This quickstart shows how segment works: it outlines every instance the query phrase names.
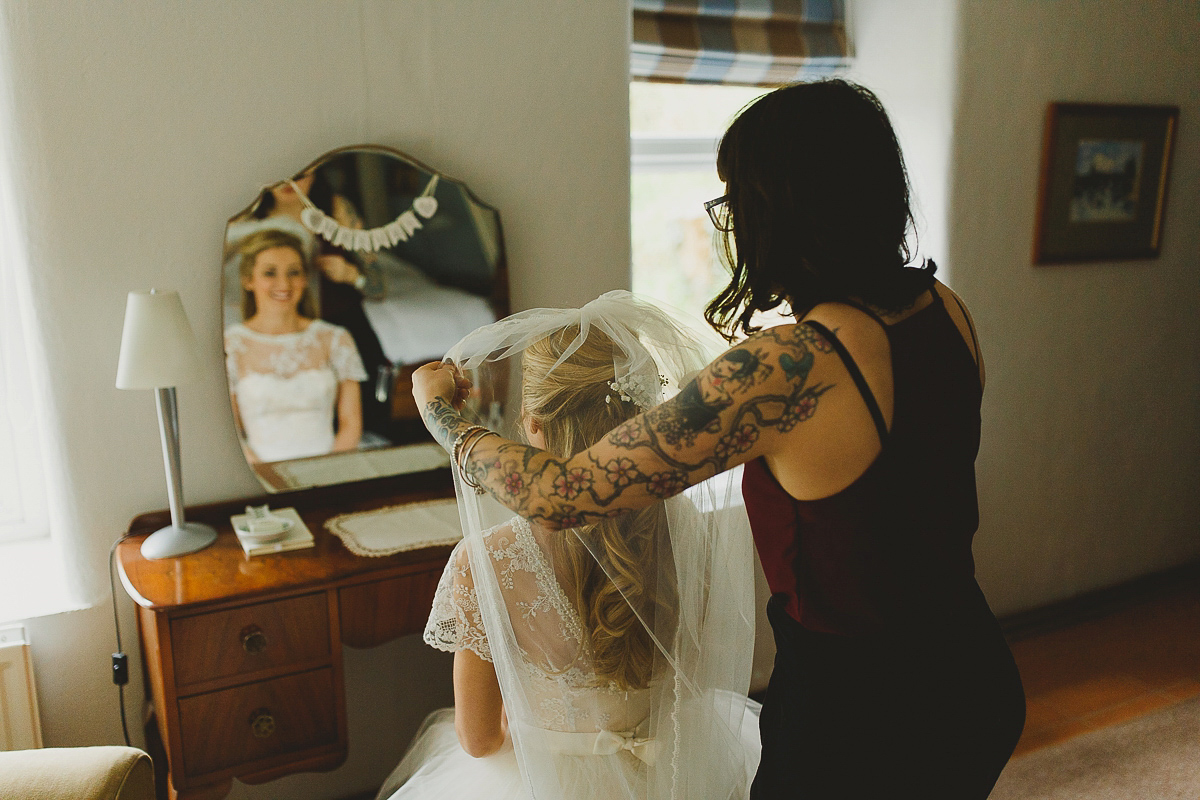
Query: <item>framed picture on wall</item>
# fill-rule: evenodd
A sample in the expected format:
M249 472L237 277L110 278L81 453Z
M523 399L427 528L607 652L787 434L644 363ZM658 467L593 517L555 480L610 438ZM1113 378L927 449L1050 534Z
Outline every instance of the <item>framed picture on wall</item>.
M1173 106L1050 103L1046 117L1033 257L1034 264L1141 259L1159 256L1172 150L1180 110Z

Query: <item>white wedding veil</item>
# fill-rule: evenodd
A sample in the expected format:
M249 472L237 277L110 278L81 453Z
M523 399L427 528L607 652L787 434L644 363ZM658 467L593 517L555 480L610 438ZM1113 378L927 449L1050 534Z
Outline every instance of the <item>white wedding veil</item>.
M555 532L517 517L488 494L478 495L455 474L469 568L481 622L501 688L510 732L524 783L537 800L588 798L745 798L758 758L756 719L746 711L755 619L752 539L740 495L739 470L715 477L667 501L596 524ZM474 387L463 414L507 438L524 441L522 415L545 416L546 449L579 452L618 423L665 400L721 350L721 341L704 328L686 326L656 305L617 290L576 309L536 309L520 313L468 334L445 357L470 375ZM586 476L566 475L566 491L586 491ZM546 407L525 408L533 395L545 398ZM622 470L619 458L595 469Z

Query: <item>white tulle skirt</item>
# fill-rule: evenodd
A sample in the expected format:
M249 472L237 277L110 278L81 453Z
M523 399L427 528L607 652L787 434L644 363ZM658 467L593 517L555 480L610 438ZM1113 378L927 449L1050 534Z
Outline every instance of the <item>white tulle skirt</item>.
M501 749L490 756L475 758L467 754L458 742L454 724L454 708L445 708L433 712L424 721L405 756L384 782L376 800L529 800L530 794L521 777L511 739L507 739ZM605 779L599 786L596 779L601 775L588 775L595 757L579 757L569 759L576 773L566 783L579 789L581 798L598 793L605 800L626 800L612 795L615 791L633 800L640 795L638 765L635 759L629 759L629 774L618 781L620 788L614 786L611 771L605 771ZM747 793L759 760L758 718L761 705L748 700L743 722L742 741L746 745L745 762L747 777L745 785Z
M405 756L385 781L378 796L379 799L410 800L429 798L486 798L498 800L525 800L528 796L522 784L511 739L507 740L498 752L483 758L475 758L467 754L459 743L455 729L453 707L433 711L424 721Z

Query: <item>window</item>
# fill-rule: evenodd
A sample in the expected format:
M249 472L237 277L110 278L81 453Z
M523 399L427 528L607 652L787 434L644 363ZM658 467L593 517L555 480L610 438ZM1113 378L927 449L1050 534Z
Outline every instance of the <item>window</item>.
M630 92L632 163L631 187L633 290L697 315L727 282L727 274L713 247L714 235L702 204L725 193L715 171L715 144L739 109L768 90L764 88L837 73L850 65L853 51L846 25L848 0L811 0L801 3L663 3L659 0L632 0L631 81ZM776 324L783 316L774 312L756 323Z
M715 158L717 145L726 127L741 108L769 90L758 87L655 83L636 81L630 83L632 173L631 180L632 282L633 292L656 299L699 319L706 305L729 281L729 271L720 254L718 237L703 204L725 193L724 185L717 177ZM760 315L757 324L767 326L783 320L782 314Z
M715 157L717 143L731 119L741 107L764 92L761 88L636 82L630 84L632 172L631 176L632 290L697 316L728 280L728 271L718 257L716 233L702 205L725 192L716 172Z

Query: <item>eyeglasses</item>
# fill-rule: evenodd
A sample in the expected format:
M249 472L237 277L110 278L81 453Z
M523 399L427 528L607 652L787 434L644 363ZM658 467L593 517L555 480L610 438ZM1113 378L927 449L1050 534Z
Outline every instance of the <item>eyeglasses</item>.
M733 223L732 216L729 205L729 195L726 194L718 198L705 202L704 207L712 223L717 230L726 233L732 231Z

